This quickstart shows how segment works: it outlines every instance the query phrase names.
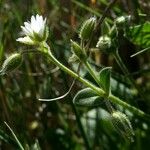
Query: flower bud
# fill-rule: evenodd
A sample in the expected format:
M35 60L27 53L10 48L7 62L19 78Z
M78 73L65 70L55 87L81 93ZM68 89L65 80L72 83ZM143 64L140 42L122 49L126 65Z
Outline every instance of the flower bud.
M105 51L111 47L111 41L110 37L109 37L105 35L103 36L101 36L98 41L96 47L103 51Z
M132 141L133 141L134 132L130 122L126 115L118 111L114 111L112 114L112 122L117 131L123 135L125 137L126 137Z
M78 57L80 61L85 61L86 57L87 58L85 53L83 49L75 42L71 40L71 48L74 54Z
M95 27L96 23L96 19L97 18L93 17L89 19L84 22L81 28L79 35L80 38L84 40L88 40L90 37Z
M131 18L130 14L129 16L124 16L118 17L115 21L115 22L117 26L118 27L123 28L125 24L130 22Z
M3 75L10 72L15 69L19 67L21 65L22 61L22 55L20 53L16 53L14 54L13 54L5 60L2 66L2 68L0 72L1 75Z

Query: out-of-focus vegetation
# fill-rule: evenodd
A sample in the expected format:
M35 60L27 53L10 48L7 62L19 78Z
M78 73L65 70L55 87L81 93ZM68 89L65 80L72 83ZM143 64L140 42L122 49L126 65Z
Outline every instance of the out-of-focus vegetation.
M74 86L69 95L59 101L47 102L40 102L37 98L55 98L67 92L73 80L71 77L52 64L48 64L46 60L38 53L30 53L24 55L22 65L16 70L4 76L0 76L0 149L4 150L19 149L17 141L4 122L5 121L11 128L24 148L33 150L37 149L48 150L52 149L73 150L87 149L87 142L93 150L108 150L112 149L117 150L126 150L130 149L135 150L145 150L149 149L150 133L150 118L142 118L137 116L128 110L118 105L113 106L118 110L126 114L130 120L135 134L134 138L134 142L130 142L117 133L110 121L110 115L104 102L95 107L78 107L73 104L73 99L76 93L84 87L82 84L77 81ZM125 25L124 30L120 30L118 38L119 44L119 53L131 74L125 76L116 62L113 56L99 51L94 50L96 44L99 37L105 30L102 26L98 27L91 44L91 64L95 69L99 70L104 66L112 66L112 72L111 85L113 94L124 99L128 103L138 108L148 114L150 114L150 59L149 55L150 39L150 4L149 0L118 0L107 13L105 20L111 27L117 17L131 15L133 20ZM48 43L49 43L53 52L59 61L74 70L78 67L76 64L69 63L68 59L71 55L70 38L79 41L78 35L82 22L92 16L98 18L102 16L106 7L110 4L110 0L18 0L0 0L0 66L2 66L4 60L12 53L18 52L22 50L27 50L32 49L15 41L21 35L20 31L24 21L29 20L32 15L40 14L47 18L47 22L49 29ZM92 83L94 81L82 65L79 73ZM128 76L132 77L137 85L142 89L142 95L129 83ZM133 57L130 56L144 49L143 53ZM82 130L84 128L85 138Z

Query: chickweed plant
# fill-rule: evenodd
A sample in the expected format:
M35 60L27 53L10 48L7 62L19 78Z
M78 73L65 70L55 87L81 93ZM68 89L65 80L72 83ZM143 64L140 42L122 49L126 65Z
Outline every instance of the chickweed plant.
M24 22L24 26L20 26L25 37L19 37L16 41L26 45L36 47L36 51L22 51L18 53L13 54L7 58L4 62L0 71L1 75L7 74L11 71L19 67L22 63L23 59L22 55L32 52L33 55L38 52L46 59L48 63L52 63L68 74L75 79L72 85L69 90L69 93L73 86L74 82L77 80L83 84L86 88L83 89L76 94L73 100L74 106L88 106L92 107L99 106L103 100L106 105L106 109L109 111L111 118L110 120L116 130L124 139L130 142L134 142L134 129L132 126L128 116L119 110L114 106L120 106L124 109L128 110L136 115L149 121L150 116L137 108L128 103L124 98L120 98L112 94L111 89L112 85L111 80L111 66L105 67L98 71L91 65L90 48L90 44L96 31L98 27L100 27L104 19L100 20L95 17L92 17L85 21L82 26L78 35L80 40L77 42L70 38L70 47L72 54L72 63L78 63L84 66L91 76L96 83L92 83L80 75L80 67L76 72L72 70L63 64L56 58L52 52L51 47L47 41L49 34L46 17L45 19L40 15L37 14L36 16L32 16L30 21ZM101 35L96 43L95 48L96 50L101 51L108 54L112 54L125 75L128 75L128 79L136 90L139 91L141 97L144 97L143 93L130 75L128 70L118 53L118 42L116 38L119 30L124 30L125 23L129 22L132 16L122 16L121 18L117 18L114 22L113 26L106 29L108 32ZM68 93L57 98L49 99L40 98L39 101L53 101L58 100L65 97ZM83 132L82 132L85 143L87 149L90 149L90 145ZM81 125L80 119L76 122Z

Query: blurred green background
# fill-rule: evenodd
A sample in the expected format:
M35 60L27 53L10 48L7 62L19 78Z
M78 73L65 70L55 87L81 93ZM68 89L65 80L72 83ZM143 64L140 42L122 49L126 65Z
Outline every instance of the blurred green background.
M75 112L78 111L81 121L92 150L149 150L150 132L149 123L141 118L136 117L129 111L117 106L117 109L122 111L129 116L135 132L134 142L131 143L120 136L111 125L110 120L110 116L104 104L96 108L82 107L75 107L72 102L73 98L77 91L84 87L78 81L69 95L61 100L53 102L40 102L37 98L52 98L57 97L65 93L69 88L73 79L65 73L52 64L48 64L38 53L33 54L24 54L24 60L20 68L4 76L0 76L0 150L14 150L19 149L15 139L4 123L5 120L12 129L26 150L29 146L32 150L38 149L47 150L82 150L86 149L85 143L76 120ZM48 42L58 60L70 68L75 69L76 65L68 63L68 59L71 55L70 44L70 39L78 40L78 34L83 21L92 16L101 17L110 0L0 0L0 67L6 57L13 53L23 50L31 49L31 47L25 46L15 41L20 36L21 26L23 22L29 20L32 15L40 14L47 18L47 23L49 28L50 34L48 38ZM115 61L111 55L107 55L101 52L94 52L91 54L93 67L99 69L103 66L113 66L112 76L113 78L112 85L114 94L128 100L129 103L139 108L145 112L150 114L150 60L149 53L146 52L131 59L130 56L142 49L150 47L150 23L146 24L150 18L150 4L149 0L118 0L107 14L106 19L111 26L116 18L125 15L131 15L135 17L132 25L145 25L143 30L126 38L124 38L120 47L120 54L123 58L129 69L133 74L135 80L143 90L146 98L145 102L141 100L133 89L128 85L126 80ZM92 79L83 67L80 72L92 82ZM97 40L101 33L99 27L98 31L94 38ZM40 149L35 146L39 145L35 144L38 139ZM134 99L137 103L132 103L130 99ZM92 43L94 45L96 41Z

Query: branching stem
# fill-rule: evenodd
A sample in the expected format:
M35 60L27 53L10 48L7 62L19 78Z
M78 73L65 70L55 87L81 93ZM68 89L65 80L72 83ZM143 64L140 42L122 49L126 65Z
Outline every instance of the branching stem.
M105 92L100 88L97 87L88 81L81 77L77 74L65 66L55 58L49 49L49 47L42 47L44 48L42 49L47 48L47 52L42 50L41 51L48 59L48 60L52 62L61 69L67 73L74 78L81 82L86 86L91 88L92 89L101 97L105 98L106 96ZM150 115L146 114L142 111L133 106L132 106L129 104L124 101L126 100L121 100L121 99L111 94L111 95L107 98L111 101L116 104L118 104L122 106L127 109L128 109L140 117L145 117L145 119L149 121Z

